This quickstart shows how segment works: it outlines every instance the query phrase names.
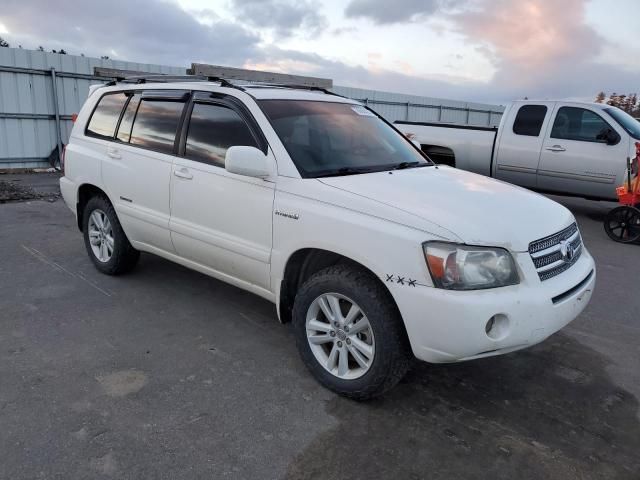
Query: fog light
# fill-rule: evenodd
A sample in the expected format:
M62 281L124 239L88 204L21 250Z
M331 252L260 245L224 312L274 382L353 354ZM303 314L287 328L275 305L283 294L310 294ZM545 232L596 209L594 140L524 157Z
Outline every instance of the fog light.
M487 336L493 340L501 340L505 338L508 334L509 328L509 322L508 317L502 314L496 314L489 319L486 324L485 329Z

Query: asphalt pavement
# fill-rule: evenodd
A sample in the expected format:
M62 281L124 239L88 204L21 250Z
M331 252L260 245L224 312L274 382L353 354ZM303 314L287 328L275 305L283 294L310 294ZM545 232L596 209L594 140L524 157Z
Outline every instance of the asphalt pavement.
M432 479L640 479L640 282L640 246L615 244L605 236L601 220L613 204L555 198L573 210L579 222L584 241L598 263L598 281L592 302L576 321L538 346L508 355L452 365L417 364L399 386L384 398L361 404L337 396L319 386L301 364L289 326L278 323L273 305L255 296L152 255L143 254L135 272L119 278L99 274L88 259L73 217L61 200L6 203L0 206L0 479L143 479L357 479L361 478Z

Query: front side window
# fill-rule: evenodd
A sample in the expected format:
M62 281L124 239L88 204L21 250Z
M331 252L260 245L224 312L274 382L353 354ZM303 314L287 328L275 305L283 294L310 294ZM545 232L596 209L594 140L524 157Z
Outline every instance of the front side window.
M532 136L536 137L540 135L541 129L545 119L547 111L547 107L543 105L524 105L519 109L514 122L513 128L513 132L518 135Z
M262 100L258 102L266 115L300 173L304 177L338 176L403 168L411 168L431 165L409 141L382 120L361 105L320 101L282 100Z
M113 138L120 115L128 97L123 91L118 93L106 94L100 99L91 117L86 130L87 134L100 137Z
M558 110L551 133L551 138L602 143L606 142L607 132L612 128L602 118L591 110L575 107L562 107Z
M156 151L169 154L173 153L174 145L176 134L181 118L184 102L149 99L143 98L140 102L131 131L130 138L130 144L136 145Z
M230 108L220 105L196 103L193 108L186 139L185 157L191 159L219 166L224 168L226 151L230 146L252 146L257 148L258 146L247 125L237 112Z

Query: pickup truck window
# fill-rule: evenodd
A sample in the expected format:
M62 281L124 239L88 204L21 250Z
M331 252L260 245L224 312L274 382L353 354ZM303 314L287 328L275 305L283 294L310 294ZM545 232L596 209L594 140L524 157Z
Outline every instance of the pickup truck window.
M247 125L241 117L233 109L218 105L196 103L193 108L187 134L185 152L185 157L191 159L219 166L224 168L226 150L232 146L251 146L259 148Z
M609 115L630 135L636 139L640 139L640 122L627 113L620 109L615 107L605 108L604 111Z
M263 100L258 103L268 118L301 175L306 178L347 175L403 168L410 168L432 165L409 141L373 113L360 105L319 101L281 100Z
M176 134L184 105L184 101L165 101L147 100L143 98L140 103L132 128L131 133L130 143L145 148L160 152L169 154L173 153Z
M581 108L573 107L561 107L558 111L553 126L551 134L551 138L602 143L607 141L602 136L607 130L611 128L607 122L593 111Z
M518 135L531 136L537 137L539 135L547 113L547 107L543 105L523 105L518 111L513 126L513 132Z
M86 131L87 135L107 138L113 138L120 115L128 98L126 94L122 92L105 94L99 101L89 121Z

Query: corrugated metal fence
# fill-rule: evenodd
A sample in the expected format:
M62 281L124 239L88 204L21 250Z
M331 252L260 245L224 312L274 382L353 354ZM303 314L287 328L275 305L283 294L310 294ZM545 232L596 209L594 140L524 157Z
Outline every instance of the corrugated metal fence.
M185 68L101 59L11 48L0 48L0 169L44 167L57 158L58 146L67 143L72 124L71 115L78 112L87 96L90 85L110 80L93 75L95 67L99 67L176 75L185 75ZM333 90L339 94L362 101L391 121L401 120L486 125L496 125L499 121L503 108L499 106L460 102L441 99L336 86Z

